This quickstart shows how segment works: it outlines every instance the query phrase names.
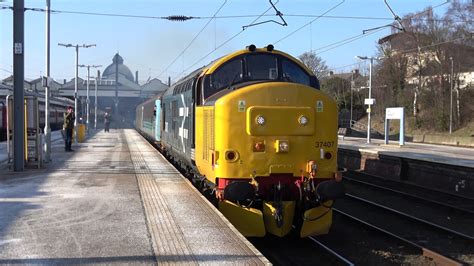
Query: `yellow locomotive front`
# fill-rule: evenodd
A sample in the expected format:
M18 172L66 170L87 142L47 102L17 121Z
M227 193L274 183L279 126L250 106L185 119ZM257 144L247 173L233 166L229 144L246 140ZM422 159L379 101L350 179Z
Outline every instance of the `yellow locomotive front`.
M267 232L280 236L286 235L294 225L299 226L301 237L328 233L332 220L331 204L333 200L343 194L343 187L334 179L339 179L337 171L337 107L335 101L317 89L317 79L303 64L288 55L272 49L257 49L252 48L241 51L218 60L205 71L200 86L216 90L215 94L202 95L202 105L196 108L196 135L195 162L200 173L216 185L220 211L232 222L241 233L247 236L263 236ZM227 79L219 80L219 71L226 71ZM223 82L225 90L216 89Z

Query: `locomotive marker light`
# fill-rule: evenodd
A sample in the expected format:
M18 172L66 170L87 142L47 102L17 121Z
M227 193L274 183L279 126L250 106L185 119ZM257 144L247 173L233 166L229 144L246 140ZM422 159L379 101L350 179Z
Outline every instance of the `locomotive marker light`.
M259 141L255 143L253 147L253 151L256 152L264 152L265 150L265 145L264 141Z
M261 126L263 126L265 123L265 119L262 115L258 115L256 118L256 123Z
M298 120L299 124L303 126L307 125L309 121L309 120L306 116L302 115L298 118Z
M277 140L275 143L276 148L276 152L279 153L288 153L289 151L289 141L287 140Z

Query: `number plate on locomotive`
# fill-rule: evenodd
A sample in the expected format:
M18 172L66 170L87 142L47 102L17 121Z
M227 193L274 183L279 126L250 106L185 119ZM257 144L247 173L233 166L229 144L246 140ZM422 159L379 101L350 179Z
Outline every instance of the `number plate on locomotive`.
M335 143L334 141L316 141L315 144L315 148L330 148L334 147Z

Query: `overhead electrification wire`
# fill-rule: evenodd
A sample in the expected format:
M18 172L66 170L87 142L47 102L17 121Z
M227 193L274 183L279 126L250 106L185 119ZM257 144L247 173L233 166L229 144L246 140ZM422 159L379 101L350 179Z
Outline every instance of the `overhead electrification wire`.
M464 38L459 38L436 43L428 45L410 49L400 51L397 53L404 54L418 51L419 49L422 50L424 49L433 47L438 46L443 44L452 43L463 40L470 39L467 37L462 37ZM334 70L341 69L360 64L360 62L358 62L356 63L350 64L342 66L331 68L327 70Z
M223 42L218 46L216 47L211 51L202 57L194 63L180 73L180 74L176 76L179 77L184 73L189 70L200 62L206 58L214 52L222 47L234 39L246 30L244 28ZM274 7L270 7L250 23L251 24L255 23L255 22L263 16L270 10ZM279 1L278 1L274 4L276 5Z
M315 49L316 50L323 50L315 53L317 54L320 54L334 49L338 47L342 46L368 36L380 31L384 29L382 28L380 29L374 30L369 33L361 34L348 38L344 40L340 41ZM326 48L328 49L323 49Z
M332 7L322 14L309 22L303 25L297 29L286 35L274 43L275 44L279 43L279 42L284 40L300 30L306 27L311 24L315 21L322 17L321 16L325 15L336 8L343 4L345 1L346 0L342 0L341 2L336 5Z
M170 68L178 59L180 57L185 53L198 37L206 28L210 23L216 16L225 5L227 2L227 0L225 0L222 4L217 10L214 14L195 36L194 37L183 50L180 54L178 54L172 62L158 75L158 78Z
M415 48L405 50L400 52L401 53L409 53L427 48L433 47L448 43L455 43L453 42L464 40L470 39L473 37L461 37L463 38L459 38L451 40L444 41L428 45Z
M332 43L312 50L311 51L317 53L315 54L320 54L325 52L336 48L347 44L375 33L382 30L384 28L380 28L375 30L368 33L364 33L347 38L343 40ZM431 8L434 9L444 5L448 3L450 1L445 1ZM427 46L411 49L411 51L412 51L425 48L431 46L438 45L440 44L434 44L432 45ZM360 63L354 63L356 64L352 64L340 67L334 68L332 70L343 68L359 64ZM407 17L414 20L418 19L413 17L422 13L426 12L427 11L423 11L423 12ZM447 42L453 42L459 40L465 39L466 38L462 38L454 40L450 41ZM407 51L405 51L401 53L407 53ZM433 20L429 20L431 21L435 21L434 18ZM390 18L391 21L394 18ZM438 20L441 21L445 21L443 20ZM422 20L424 19L419 19Z
M321 50L323 51L316 52L316 54L320 54L325 52L336 48L347 44L357 40L373 34L382 30L383 30L383 28L379 28L370 32L368 32L353 36L349 38L329 44L313 50L311 51L316 51ZM446 4L448 1L443 2L437 5L432 8L433 9L437 8ZM420 13L407 17L413 19L413 17L422 13ZM393 20L393 18L390 19Z
M13 74L13 72L4 68L0 68L0 70L7 72L11 74Z
M329 71L333 71L338 69L342 69L353 66L358 65L360 65L361 62L356 62L358 63L354 63L342 66L331 68L330 68L325 72Z
M286 26L288 25L284 18L283 19L283 14L276 8L272 1L273 0L269 0L269 2L275 11L277 16L281 19L282 22L281 22L274 20L273 19L259 22L248 25L242 26L243 29L249 28L250 27L272 22L278 24L282 26Z
M276 16L268 14L263 16L255 14L243 15L238 15L208 16L156 16L136 15L130 14L108 13L89 12L61 10L51 10L51 13L55 14L59 14L63 13L66 14L89 15L95 16L118 17L134 18L147 19L155 19L179 21L192 20L209 19L213 18L218 19L231 19L242 18L265 17L271 17ZM393 21L393 18L389 17L381 17L359 16L338 16L322 15L300 14L286 14L283 16L290 17L313 18L342 19L365 20L378 20ZM412 18L412 20L430 21L441 22L446 20L440 19L416 18ZM42 8L25 8L25 10L40 12L46 12L46 10ZM462 23L470 23L474 22L474 20L452 20L453 22ZM13 6L3 5L0 8L1 9L13 9ZM433 9L449 2L448 1L433 7Z

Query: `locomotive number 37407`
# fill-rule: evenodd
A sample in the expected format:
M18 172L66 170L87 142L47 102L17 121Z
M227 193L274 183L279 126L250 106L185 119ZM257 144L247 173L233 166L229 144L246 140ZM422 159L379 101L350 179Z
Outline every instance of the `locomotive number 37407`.
M333 141L316 141L315 144L315 148L331 148L333 147L335 142Z

